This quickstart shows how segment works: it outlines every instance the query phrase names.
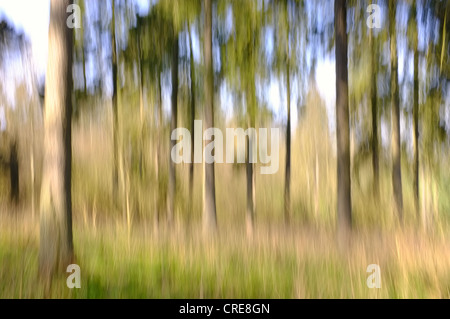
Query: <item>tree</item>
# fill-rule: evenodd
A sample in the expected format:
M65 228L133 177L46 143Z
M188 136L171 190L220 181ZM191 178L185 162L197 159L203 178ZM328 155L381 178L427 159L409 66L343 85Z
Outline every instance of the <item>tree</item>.
M450 47L450 25L448 21L450 14L450 3L446 1L420 1L421 9L421 25L424 29L425 47L420 52L420 58L425 64L425 72L421 82L421 90L423 97L419 110L420 128L420 146L423 150L420 155L421 161L420 172L422 196L421 200L422 216L422 225L426 228L431 227L439 212L438 187L442 173L439 160L443 150L443 146L448 143L448 136L449 130L444 118L445 98L446 85L450 77L449 57Z
M284 57L286 84L286 104L287 114L286 137L286 148L285 171L285 178L284 201L284 208L285 222L289 223L291 212L290 206L291 162L291 109L290 105L291 101L290 70L290 48L289 7L289 1L284 1L283 3L284 15L282 20L278 23L283 23L285 31L284 46Z
M118 122L118 108L117 85L117 64L118 60L117 55L116 32L115 19L115 0L111 0L112 11L111 32L112 56L112 78L113 90L112 97L113 119L113 125L112 129L113 133L113 174L112 172L113 180L113 199L117 198L118 192L118 188L119 174L118 170L120 153L119 151Z
M72 55L73 33L66 25L67 14L66 9L73 2L70 0L51 0L48 53L48 63L46 77L44 120L44 159L40 206L40 233L39 272L43 278L50 279L55 270L65 270L70 263L73 255L71 191L71 142L72 90Z
M414 70L413 107L413 148L414 152L413 165L413 187L414 201L417 218L420 212L419 205L419 127L418 123L419 119L419 80L418 75L419 69L418 40L417 10L417 1L413 0L413 4L412 25L413 23L412 32L412 37L413 35L412 43L414 54Z
M205 20L204 31L204 44L205 72L204 88L205 92L205 108L204 113L205 121L204 120L205 130L214 126L214 105L213 101L214 95L214 82L212 59L212 9L211 0L204 0L204 7ZM214 163L208 163L204 162L204 167L203 204L203 223L205 231L210 231L217 227L216 214L215 187L215 180Z
M402 223L403 215L402 181L401 170L401 149L400 126L400 105L399 96L398 73L397 41L396 38L396 13L397 1L393 0L389 0L389 23L390 45L391 82L390 84L391 94L391 138L392 174L392 182L396 209L399 220Z
M191 161L189 171L189 187L190 191L191 211L193 208L193 192L194 166L194 133L193 135L195 122L196 92L195 87L196 83L195 74L195 64L193 54L192 41L192 37L189 25L188 26L189 47L190 75L190 126L192 134L191 135Z
M375 199L379 199L379 158L378 149L379 145L378 138L378 106L377 101L378 97L377 90L378 63L377 54L378 53L377 38L372 28L370 36L371 64L372 69L371 98L372 131L371 145L372 151L372 159L373 181L373 185L374 195Z
M178 32L174 27L174 33L172 55L172 80L171 113L171 117L170 132L173 132L177 127L177 115L178 85L178 65L179 53ZM168 199L168 222L171 223L173 219L174 215L174 211L176 202L176 174L175 163L170 159L169 170ZM170 151L175 147L176 141L171 139L170 142Z
M262 64L260 59L262 50L260 46L264 7L258 8L256 2L250 1L242 1L244 2L233 1L228 8L232 9L233 25L231 33L226 40L226 44L221 49L227 52L221 52L221 65L223 71L231 85L231 88L238 97L244 95L246 108L242 118L245 118L245 123L241 123L248 128L255 128L258 109L258 102L256 94L256 82L259 73L262 73ZM254 162L256 162L256 158L252 158L252 154L256 154L256 136L250 133L246 137L246 187L247 191L246 200L246 219L247 231L249 235L252 233L256 208L255 201L256 194L255 185L256 177L254 167Z
M346 0L335 0L335 30L336 38L335 42L336 76L336 123L337 145L337 207L338 229L344 233L351 229L352 218L351 195L350 163L349 118L348 95L348 71L347 67L348 63L347 51L346 14Z

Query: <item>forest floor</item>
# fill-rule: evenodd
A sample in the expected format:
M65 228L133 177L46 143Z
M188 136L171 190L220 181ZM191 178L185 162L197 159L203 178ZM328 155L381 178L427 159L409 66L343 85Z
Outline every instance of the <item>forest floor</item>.
M410 228L395 231L355 230L348 243L343 245L338 241L334 232L326 231L313 226L294 226L287 228L283 226L257 224L252 237L248 237L243 228L228 224L220 225L217 235L206 239L201 235L200 225L176 225L155 232L152 222L142 221L128 232L121 222L112 221L90 227L76 220L74 224L75 261L81 268L81 289L69 289L65 283L70 273L62 273L53 281L50 295L45 297L58 298L450 298L450 238L447 231L441 230L430 233ZM37 276L39 240L38 219L0 216L0 298L44 298L44 289ZM367 284L368 273L366 268L372 263L380 266L381 288L369 288Z

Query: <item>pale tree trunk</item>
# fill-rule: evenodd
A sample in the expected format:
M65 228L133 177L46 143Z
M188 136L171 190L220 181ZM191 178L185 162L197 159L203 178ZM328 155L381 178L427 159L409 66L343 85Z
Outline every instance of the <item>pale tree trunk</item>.
M402 179L401 174L401 149L400 126L400 111L399 98L398 75L397 44L395 22L397 1L393 0L389 0L389 20L390 38L391 60L391 140L392 162L393 167L392 170L392 180L395 203L395 206L397 211L399 222L402 223L403 217Z
M42 277L49 281L55 271L64 271L71 262L73 255L71 194L71 148L72 82L72 56L73 30L69 29L66 24L67 15L66 9L73 1L65 0L51 0L48 53L48 63L46 77L44 120L44 155L40 205L40 238L39 261L39 272Z
M335 22L336 44L336 117L337 151L337 209L338 229L343 235L351 229L352 219L351 194L350 163L350 140L348 94L348 55L346 25L346 0L335 0Z
M175 30L175 35L173 40L172 59L172 81L171 122L170 130L169 135L169 139L171 136L171 132L177 128L177 110L178 88L178 60L179 56L178 39L178 34ZM168 195L168 213L167 215L168 223L171 224L173 220L174 216L174 212L176 204L176 171L175 164L172 160L170 154L171 151L176 144L175 140L170 139L169 160L169 172Z
M161 214L165 200L164 195L163 197L162 175L160 171L161 170L162 156L162 150L161 141L163 133L163 116L162 112L163 108L162 103L162 97L161 74L161 67L158 67L158 79L157 77L158 88L157 97L158 101L157 130L157 150L155 158L155 168L156 178L158 185L157 200L156 204L155 223L155 230L158 230Z
M115 13L115 0L111 0L112 10L112 19L111 23L112 33L112 64L113 86L113 95L112 99L113 115L113 171L113 199L117 205L122 211L124 221L127 221L126 202L126 193L125 170L125 165L123 155L123 136L119 133L121 133L119 125L119 115L118 82L117 78L118 72L118 65L119 61L117 49L116 36Z
M141 18L138 17L137 28L137 40L136 38L137 46L137 50L139 73L139 86L140 118L140 132L141 138L139 160L139 169L141 181L144 176L144 156L146 141L146 136L145 132L146 124L146 116L144 108L144 74L142 58L141 47Z
M146 129L147 127L147 117L146 113L144 109L144 74L142 57L141 42L141 19L139 16L137 19L137 34L136 38L137 50L137 54L139 73L139 93L140 127L139 166L139 178L141 182L145 180L145 176L144 176L146 172L144 152L146 151L147 139ZM138 205L137 209L139 214L142 214L143 208L143 198L141 188L137 191L138 193ZM129 194L131 186L129 182L127 184L127 205L128 219L130 219ZM128 229L130 233L130 222L128 222Z
M214 83L212 59L212 9L211 0L205 0L204 3L205 20L204 33L204 46L205 68L206 72L204 81L205 91L205 108L204 112L205 118L205 130L214 126L214 105L213 100L214 96ZM215 184L215 178L214 163L207 164L204 158L204 174L203 215L203 227L205 232L214 232L217 226L216 215Z

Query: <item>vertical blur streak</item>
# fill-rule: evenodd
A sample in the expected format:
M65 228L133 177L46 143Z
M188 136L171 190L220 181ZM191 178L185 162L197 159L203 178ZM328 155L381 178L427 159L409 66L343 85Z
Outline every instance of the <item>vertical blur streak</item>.
M377 39L374 33L374 29L372 29L370 33L371 49L372 76L371 98L372 116L372 158L373 180L374 197L377 202L380 194L379 183L379 165L378 142L378 107L377 102L378 94L377 89L378 67L377 53L378 53Z
M337 205L338 227L340 232L345 233L351 229L351 191L350 168L350 153L349 130L348 86L348 71L347 67L348 59L347 55L346 10L346 0L335 0L335 9L336 57L336 123L337 145Z
M392 182L396 208L399 221L402 224L403 214L402 183L401 169L400 128L400 112L398 78L398 62L397 51L396 28L396 24L395 20L396 14L397 1L393 0L389 0L389 26L391 58L391 138L392 160Z
M287 107L287 116L286 139L286 150L285 183L284 204L285 202L285 220L286 224L290 224L289 223L291 213L290 210L290 186L291 164L291 117L290 104L291 100L290 91L290 67L289 63L290 59L289 44L289 14L288 1L286 1L285 6L285 11L287 28L286 35L286 85Z
M44 157L43 174L41 190L39 271L44 280L49 281L53 272L57 270L62 271L70 262L73 254L71 196L71 126L72 104L71 96L72 88L72 54L73 32L66 25L66 9L73 2L68 0L51 0L51 6L48 53L48 64L46 77L44 123Z
M179 57L178 38L178 31L174 29L173 47L172 56L172 92L171 115L171 122L170 131L173 132L177 127L177 110L178 88L178 61ZM175 164L170 158L169 169L168 209L168 214L167 216L169 224L172 222L174 216L174 212L176 201L176 173ZM170 142L170 148L171 150L175 147L176 141L171 139Z
M206 74L204 83L205 87L205 130L211 127L214 127L214 114L213 93L214 87L213 83L212 48L212 9L211 0L205 0L204 3L205 20L204 33L204 48L205 66ZM214 163L208 163L204 162L204 181L203 190L204 194L203 213L203 226L205 232L211 232L217 227L216 216L215 187L215 180Z
M419 117L419 93L418 64L418 38L417 15L417 2L418 1L414 0L413 11L413 22L414 28L413 32L414 68L414 90L413 97L414 101L413 106L413 125L414 129L413 140L414 155L413 164L413 183L414 201L417 219L418 221L420 220L419 193L419 138L418 123Z
M118 163L119 159L118 140L118 110L117 87L117 49L116 45L115 22L115 0L111 0L112 11L111 32L112 36L111 40L112 46L112 70L113 92L112 98L113 118L113 125L112 129L113 133L113 170L112 175L113 181L113 200L116 201L115 204L118 204L116 200L118 198Z
M195 110L195 72L194 67L195 67L193 55L192 40L192 36L190 30L190 26L188 25L189 48L190 66L190 81L191 85L190 100L190 109L191 113L190 122L190 126L192 134L191 135L191 162L189 170L189 178L190 200L190 204L191 206L190 209L192 213L193 207L193 202L194 196L193 194L194 184L194 134Z

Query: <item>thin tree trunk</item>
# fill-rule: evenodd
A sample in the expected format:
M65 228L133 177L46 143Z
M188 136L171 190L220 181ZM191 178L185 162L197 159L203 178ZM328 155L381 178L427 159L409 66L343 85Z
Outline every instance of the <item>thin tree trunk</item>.
M348 68L347 70L348 61L346 23L346 0L335 0L335 22L336 44L336 118L337 150L337 208L338 228L340 232L346 233L351 229L352 219L351 194L350 163L350 141L348 95Z
M413 130L414 128L413 141L414 154L413 165L413 185L414 201L417 218L420 221L420 214L419 191L419 133L418 128L419 114L419 98L418 59L418 39L417 16L417 4L414 0L414 15L413 13L415 27L414 44L414 93L413 116Z
M188 27L189 35L190 61L190 74L191 84L190 103L191 119L190 117L191 137L191 160L189 176L190 195L191 207L191 211L193 208L193 189L194 167L194 134L195 108L195 72L194 68L195 66L194 62L192 44L192 40L190 30Z
M119 155L118 126L118 109L117 86L117 61L118 63L117 54L116 42L115 27L115 0L112 0L112 19L111 23L112 41L112 61L113 93L112 97L113 119L113 124L112 128L113 134L113 170L112 174L113 178L113 199L114 201L118 198L118 188L119 174L118 170L119 160L120 153Z
M254 209L253 190L254 186L253 171L253 163L250 162L250 153L252 150L252 143L254 142L250 136L248 136L247 139L246 165L246 170L247 192L247 198L246 219L247 234L251 235L253 231L254 215ZM248 127L252 127L250 123Z
M139 90L140 112L140 132L141 138L139 156L139 167L140 177L142 181L144 177L144 156L146 140L145 130L146 126L146 118L144 112L144 75L142 58L141 47L141 21L138 17L137 34L137 47L138 51L137 53L138 57L139 77Z
M67 27L66 22L67 16L66 9L73 2L69 0L51 0L48 53L48 63L46 77L45 108L44 113L44 159L40 206L40 232L39 271L40 275L49 282L54 271L65 271L73 258L71 188L71 142L72 90L72 57L73 31Z
M379 172L378 135L378 122L377 87L378 64L377 57L377 47L376 40L373 30L370 35L371 47L372 69L372 77L373 75L371 91L372 123L372 139L371 143L372 153L373 185L374 197L377 202L379 199Z
M286 224L289 224L291 214L290 203L290 192L291 170L291 120L290 101L291 103L290 94L290 68L289 61L290 57L289 46L289 21L287 21L286 48L286 84L287 106L287 116L286 139L286 151L285 174L285 185L284 200L285 220ZM288 20L288 4L286 1L285 6L286 19Z
M84 90L84 95L87 96L87 87L86 70L85 53L84 45L84 41L83 40L82 55L83 72Z
M205 130L214 126L214 105L213 101L214 89L214 83L212 59L212 7L211 0L205 0L204 3L205 20L204 33L204 46L205 68L206 71L204 83L205 87ZM215 186L215 178L214 163L204 163L204 182L203 225L205 233L215 231L217 226L216 215Z
M291 215L290 202L290 192L291 170L291 129L290 94L290 81L289 76L290 78L289 66L287 66L287 116L286 139L286 152L285 175L285 191L284 195L285 221L288 225L290 220Z
M252 136L249 131L247 138L246 167L247 189L247 200L246 219L247 235L251 237L253 233L256 205L256 191L255 187L256 183L255 169L251 154L255 148L254 143L256 143L256 136ZM248 85L246 94L247 100L247 121L248 128L255 128L256 108L256 90L254 81L250 81ZM249 60L254 64L253 46L249 46L250 54ZM253 155L257 157L257 154Z
M391 51L391 138L392 160L392 179L395 202L397 212L400 223L402 223L403 215L402 181L401 172L401 149L400 126L400 112L399 99L398 76L397 44L396 37L395 22L397 1L393 0L389 0L389 11Z
M178 60L179 56L178 39L178 34L175 30L176 33L173 41L172 60L172 87L171 116L171 128L170 132L169 137L170 138L171 132L177 128L177 110L178 88ZM173 220L174 215L174 211L176 203L176 173L175 164L169 156L169 173L168 196L168 223L171 224ZM169 153L173 148L177 141L170 139L170 145Z
M157 202L156 206L155 221L155 228L157 231L159 225L161 212L163 209L163 204L164 200L163 191L161 168L162 158L162 151L161 140L163 131L162 98L161 75L161 66L158 69L158 77L157 81L158 85L158 114L157 123L157 142L156 162L155 167L156 179L158 183Z

